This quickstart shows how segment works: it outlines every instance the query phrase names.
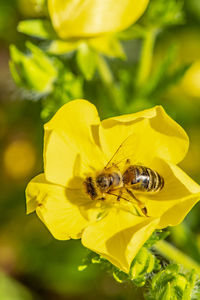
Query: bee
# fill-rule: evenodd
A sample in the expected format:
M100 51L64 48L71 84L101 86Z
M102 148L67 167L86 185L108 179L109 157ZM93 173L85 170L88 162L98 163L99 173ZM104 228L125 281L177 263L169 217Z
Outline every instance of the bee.
M136 202L142 210L145 215L146 213L146 209L144 205L134 196L134 191L139 192L150 192L154 193L158 192L163 188L164 184L164 180L162 176L157 172L148 167L138 164L131 164L130 157L134 156L133 149L133 144L134 140L132 135L124 141L119 147L111 159L102 171L94 177L90 176L85 179L84 183L86 190L86 192L92 200L105 200L107 194L115 196L117 200L123 199L127 201L132 201Z

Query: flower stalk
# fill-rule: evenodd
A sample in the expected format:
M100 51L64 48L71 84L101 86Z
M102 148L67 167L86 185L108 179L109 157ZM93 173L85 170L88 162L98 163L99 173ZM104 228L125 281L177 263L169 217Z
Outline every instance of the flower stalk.
M200 265L195 261L191 258L189 257L178 249L164 240L160 240L162 241L158 241L154 246L155 249L163 256L171 261L172 261L183 266L185 269L190 270L195 270L195 272L200 274Z
M98 55L97 58L97 69L102 81L105 86L107 90L113 106L116 112L122 112L122 107L123 109L122 103L120 103L121 100L119 96L118 97L118 92L117 87L115 83L115 80L108 64L104 58L100 55Z
M147 80L149 76L151 69L153 53L157 30L151 28L147 30L143 40L142 45L141 58L140 56L138 71L136 85L138 89L142 87L142 86Z

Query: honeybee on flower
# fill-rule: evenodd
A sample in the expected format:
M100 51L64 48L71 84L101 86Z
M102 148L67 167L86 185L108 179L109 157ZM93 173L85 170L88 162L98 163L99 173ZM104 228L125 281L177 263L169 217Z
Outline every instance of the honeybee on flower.
M132 261L139 250L155 229L159 229L179 224L184 218L200 197L200 187L176 165L182 160L187 152L189 143L186 133L178 124L169 117L161 106L135 113L116 117L100 121L95 106L85 100L74 100L64 105L45 126L44 149L44 173L37 176L31 180L26 190L27 206L27 213L36 212L55 238L62 240L81 238L83 245L106 258L121 270L128 273ZM135 172L150 170L148 174L135 173L133 180L140 178L138 188L133 188L129 185L133 197L124 189L130 183L125 175L132 165ZM92 197L87 188L88 177L99 181L98 194L100 190L104 196ZM148 184L144 182L153 178L155 188L159 178L159 188L147 192ZM104 191L101 189L104 181L106 172L107 186ZM114 169L121 179L116 175L111 179L107 174L113 175ZM108 166L112 168L112 172L108 172ZM109 194L109 184L113 186ZM118 182L114 188L113 181ZM121 193L116 195L116 191Z

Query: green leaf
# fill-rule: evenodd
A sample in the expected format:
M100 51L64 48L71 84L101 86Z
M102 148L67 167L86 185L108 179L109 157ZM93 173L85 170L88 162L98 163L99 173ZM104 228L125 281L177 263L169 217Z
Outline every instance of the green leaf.
M19 32L35 37L42 39L48 39L50 40L58 38L49 20L37 19L33 20L26 20L19 22L18 26L17 28Z
M93 77L94 73L96 69L96 54L91 48L90 49L86 43L83 43L79 46L76 57L77 63L86 80L91 80Z

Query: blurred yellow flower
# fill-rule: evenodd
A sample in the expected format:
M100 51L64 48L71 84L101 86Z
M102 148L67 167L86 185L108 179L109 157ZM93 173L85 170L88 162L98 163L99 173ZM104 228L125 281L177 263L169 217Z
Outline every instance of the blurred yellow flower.
M179 85L178 84L179 89L181 89L183 93L191 97L198 98L200 97L200 60L198 60L194 62L187 71L181 81Z
M142 0L138 1L134 0L120 0L116 1L112 0L77 0L48 0L48 9L52 24L57 34L60 39L54 40L49 46L48 51L54 54L63 54L77 49L81 49L82 44L86 44L88 48L108 56L121 58L124 59L125 55L123 49L118 40L116 33L125 29L138 20L139 18L144 12L148 4L149 0Z
M98 36L107 33L117 32L127 28L139 18L147 7L149 0L117 0L119 1L111 0L48 0L48 6L51 19L54 27L58 35L63 39L74 37L85 37Z
M14 179L23 179L27 176L30 175L31 171L32 171L36 161L36 155L35 150L33 146L27 139L22 138L12 141L7 147L3 155L3 159L5 170L8 175Z
M181 100L190 98L195 99L195 98L200 99L200 41L199 39L200 31L198 27L193 27L181 27L176 29L176 31L169 32L160 39L157 44L155 52L154 64L154 68L163 60L163 56L168 46L174 44L177 48L177 55L176 60L173 64L173 68L180 67L180 65L185 64L190 65L181 79L177 84L170 89L171 98L172 97L175 99L181 99Z
M182 171L176 164L182 160L187 152L189 143L187 135L181 127L166 114L163 108L159 106L137 113L107 119L100 122L95 106L85 100L75 100L63 106L45 126L44 151L44 173L37 176L29 183L26 190L27 206L27 213L36 212L55 238L62 240L81 238L84 246L100 254L122 270L128 272L132 261L138 251L155 229L162 228L179 224L194 205L200 199L200 186ZM84 183L88 176L94 177L103 170L123 142L126 147L123 159L129 158L132 164L138 164L148 167L157 172L164 178L164 188L156 193L136 191L134 193L138 201L127 201L123 198L117 199L115 195L106 195L105 199L91 199L86 192ZM141 210L139 203L143 203L146 211Z

